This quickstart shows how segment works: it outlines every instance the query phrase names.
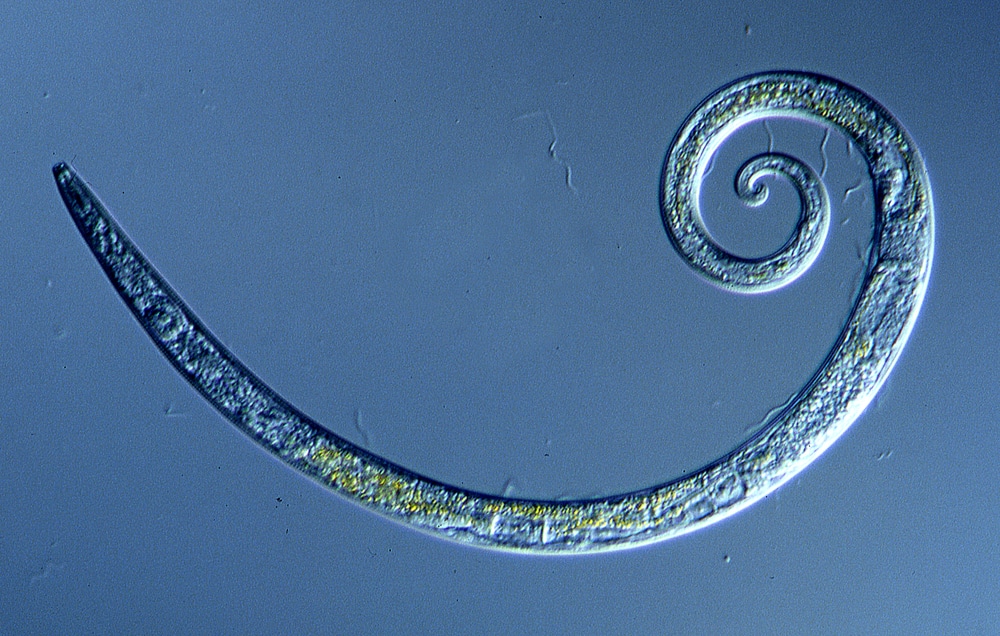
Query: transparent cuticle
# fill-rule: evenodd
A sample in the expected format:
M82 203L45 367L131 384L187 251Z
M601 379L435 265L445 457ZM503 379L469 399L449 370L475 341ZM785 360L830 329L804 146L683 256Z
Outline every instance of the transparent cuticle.
M844 133L863 154L874 177L873 191L892 193L876 203L877 250L871 254L858 297L843 330L820 368L786 404L774 410L743 445L693 473L643 490L606 497L570 500L533 500L475 492L428 479L333 434L290 404L241 363L202 323L128 237L88 185L65 163L52 168L63 200L91 250L144 329L171 364L227 420L283 462L358 505L423 532L478 547L546 554L564 554L628 548L681 535L730 516L775 490L823 453L858 417L887 378L914 325L927 286L933 254L933 207L929 180L918 150L900 123L871 97L835 79L805 73L779 72L748 76L715 92L690 115L667 153L662 175L661 212L668 239L689 266L714 285L742 294L777 290L805 271L819 252L829 223L828 197L821 176L796 159L772 151L750 160L745 185L753 201L767 197L754 175L764 172L788 177L796 186L805 205L797 237L771 259L740 259L716 246L701 223L697 202L701 178L710 170L713 152L735 128L779 114L813 120ZM368 439L358 410L356 426L364 442ZM549 154L557 161L555 128ZM574 189L567 163L567 187Z

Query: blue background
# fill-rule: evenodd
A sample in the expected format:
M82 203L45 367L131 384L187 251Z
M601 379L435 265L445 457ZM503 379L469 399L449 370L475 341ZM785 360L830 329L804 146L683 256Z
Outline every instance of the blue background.
M34 3L5 8L0 30L0 353L0 632L166 633L527 632L827 633L1000 632L997 491L997 271L1000 32L996 12L941 4L899 8L854 4L587 5L353 4L275 6L205 3L196 9L105 3ZM273 387L330 429L414 470L463 487L527 497L594 496L647 486L689 472L736 445L804 383L830 348L849 310L871 233L871 193L864 167L842 138L811 125L780 121L743 130L722 151L703 194L709 227L726 247L751 256L778 248L796 222L796 196L780 182L763 210L744 210L732 196L731 175L742 160L773 145L827 170L834 217L829 242L811 272L786 290L750 298L720 291L696 277L672 250L660 224L657 187L666 148L688 113L715 89L748 73L787 68L831 74L872 94L907 126L927 160L937 211L937 258L924 310L898 366L877 399L842 440L790 484L744 513L693 535L636 550L585 557L543 558L474 550L415 533L335 497L272 460L203 403L148 342L90 256L59 200L49 167L67 159L87 178L140 247L223 342Z

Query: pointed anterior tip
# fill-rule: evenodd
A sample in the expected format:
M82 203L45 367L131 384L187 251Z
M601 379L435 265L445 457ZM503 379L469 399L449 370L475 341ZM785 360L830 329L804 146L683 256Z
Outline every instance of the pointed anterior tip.
M74 174L72 169L66 162L58 162L52 168L55 179L59 185L63 185L72 180Z
M52 167L53 172L60 195L71 216L78 222L91 213L95 205L100 205L99 201L69 164L60 161Z

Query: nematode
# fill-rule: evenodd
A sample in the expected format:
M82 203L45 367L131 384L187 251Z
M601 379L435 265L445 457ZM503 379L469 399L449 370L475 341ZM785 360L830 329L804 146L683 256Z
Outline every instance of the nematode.
M802 204L798 227L785 247L763 259L744 259L727 252L711 239L698 211L699 183L714 152L733 130L754 120L777 116L809 119L840 130L856 144L868 162L875 200L874 236L862 285L846 324L822 365L792 400L741 446L692 474L635 492L584 500L528 500L478 493L426 478L369 452L324 429L272 390L233 355L203 324L125 234L96 195L70 166L62 162L52 168L62 197L81 234L123 300L166 358L227 420L285 463L349 500L416 529L473 546L538 553L574 553L627 548L685 534L736 513L781 486L824 452L860 415L889 375L913 327L928 283L933 253L933 206L929 181L920 153L901 124L870 96L837 80L809 73L779 72L748 76L717 91L688 116L668 151L662 175L661 214L671 242L692 268L721 288L746 293L777 289L802 273L819 253L830 221L826 188L812 169L793 158L772 152L750 159L736 177L737 192L753 205L768 195L758 178L766 174L782 174L797 188Z

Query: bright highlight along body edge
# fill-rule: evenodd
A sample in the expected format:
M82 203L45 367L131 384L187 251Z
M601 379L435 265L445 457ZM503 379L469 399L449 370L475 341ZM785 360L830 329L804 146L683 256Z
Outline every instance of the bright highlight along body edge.
M823 453L861 414L890 373L913 327L928 283L933 253L933 207L930 185L921 156L905 129L884 107L859 90L831 78L806 73L778 72L748 76L717 91L695 110L680 129L666 157L661 184L661 213L670 241L689 265L716 286L744 294L778 289L804 272L820 252L829 224L829 201L818 174L796 158L770 152L748 160L736 177L737 192L751 205L762 203L768 193L758 180L763 174L787 177L798 191L802 205L798 227L786 245L767 258L745 259L724 251L709 235L698 209L700 182L716 148L737 128L749 122L777 116L809 119L840 130L857 145L869 165L875 201L874 237L860 292L840 335L822 365L795 397L744 444L692 474L642 490L594 499L562 501L519 499L473 492L418 475L329 432L285 400L248 369L203 324L125 234L96 195L70 166L62 162L52 168L64 203L101 267L147 334L180 374L232 424L288 465L349 500L410 527L472 546L546 554L575 553L628 548L685 534L736 513L778 488Z

